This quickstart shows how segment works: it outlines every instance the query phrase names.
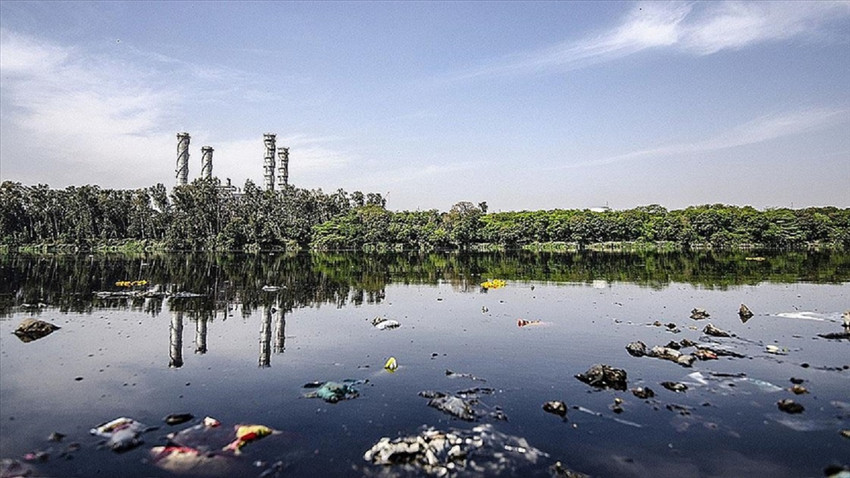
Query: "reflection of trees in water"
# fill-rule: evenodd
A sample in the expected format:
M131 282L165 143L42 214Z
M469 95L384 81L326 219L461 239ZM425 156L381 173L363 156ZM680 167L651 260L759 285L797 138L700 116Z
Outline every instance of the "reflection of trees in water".
M39 314L37 304L44 303L63 312L88 313L102 309L133 310L156 316L165 310L179 311L193 321L226 320L238 307L246 317L261 307L273 307L285 312L308 306L378 303L383 302L387 283L426 284L448 283L457 290L475 292L482 281L489 278L580 283L603 280L657 287L679 282L706 287L723 287L764 282L794 282L837 283L850 280L850 254L831 251L808 251L785 253L762 253L764 261L745 260L755 252L727 252L695 251L680 253L636 253L618 252L538 253L517 251L485 253L391 253L374 255L351 253L314 253L259 255L231 254L209 255L187 254L157 254L136 257L119 255L0 255L0 316L6 316L30 303L32 314ZM99 299L94 296L95 291L129 291L114 284L125 280L147 280L147 286L128 289L138 293L132 297ZM174 294L189 291L201 297L177 299ZM265 285L281 287L276 293L263 290ZM195 344L199 354L205 348Z

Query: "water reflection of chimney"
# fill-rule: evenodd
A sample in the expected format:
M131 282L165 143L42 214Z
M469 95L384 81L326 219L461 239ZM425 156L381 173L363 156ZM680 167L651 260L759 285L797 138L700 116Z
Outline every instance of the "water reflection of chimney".
M276 354L282 354L285 350L285 328L286 322L284 309L281 309L276 321L274 352Z
M170 327L170 351L169 356L170 358L169 367L174 368L179 368L183 366L182 345L183 321L183 315L182 311L173 311Z
M207 318L198 318L196 322L196 329L195 342L196 346L195 351L196 354L205 354L207 351Z
M266 307L263 316L260 341L260 347L259 366L263 368L270 367L271 343L271 323L272 315L275 310L273 307Z

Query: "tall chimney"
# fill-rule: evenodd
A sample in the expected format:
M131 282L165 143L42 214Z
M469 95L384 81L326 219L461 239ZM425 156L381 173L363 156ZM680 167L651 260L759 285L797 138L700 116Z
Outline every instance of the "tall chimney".
M214 149L210 146L205 146L201 148L202 156L201 177L205 179L212 179L212 174L213 164L212 160L213 154Z
M282 187L288 186L288 174L289 152L289 147L279 147L277 149L279 162L278 179L278 184Z
M176 177L178 186L188 184L188 169L189 154L188 150L190 141L190 136L187 132L177 133L178 144L177 149L177 156Z
M265 153L264 160L264 184L266 190L274 190L275 148L275 141L276 135L271 133L266 133L264 136Z

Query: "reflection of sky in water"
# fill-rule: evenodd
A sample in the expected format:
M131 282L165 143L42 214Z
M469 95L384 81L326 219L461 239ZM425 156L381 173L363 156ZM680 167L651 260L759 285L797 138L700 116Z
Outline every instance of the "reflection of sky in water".
M57 471L121 468L124 476L149 476L159 471L141 464L141 450L118 455L90 448L98 441L86 433L90 427L122 415L155 425L168 413L183 412L213 416L226 423L255 422L296 434L288 450L272 452L290 460L293 474L321 470L343 477L362 464L362 453L381 437L415 433L421 424L462 427L467 425L430 408L417 393L423 389L450 392L482 384L446 377L445 369L481 376L498 393L480 397L484 407L502 407L510 421L493 423L501 431L527 438L530 443L578 470L597 475L637 476L750 475L791 476L818 475L823 467L839 459L844 443L837 430L850 427L846 411L830 401L850 401L850 372L822 369L850 365L847 343L813 338L819 333L840 332L840 312L849 307L850 285L769 284L711 289L679 283L652 289L619 282L572 284L511 281L504 289L464 291L450 285L389 285L380 304L338 307L327 305L283 311L265 305L245 316L235 307L198 322L186 303L183 312L168 310L168 300L159 315L119 309L97 309L87 316L46 310L39 317L63 327L48 337L24 345L11 333L24 313L0 320L2 402L0 457L16 456L47 445L45 437L58 430L84 445L72 463L48 462ZM638 339L650 346L686 338L697 341L708 322L739 336L718 340L749 358L699 362L691 369L658 359L630 357L623 346ZM626 392L596 391L572 377L598 362L627 369L630 385L654 388L657 401L647 404ZM304 382L369 378L358 399L334 405L300 398ZM570 409L567 422L541 411L542 402L558 399L602 415ZM806 406L806 413L792 418L778 412L775 403L782 398L793 398ZM369 323L376 315L401 321L399 329L378 331ZM797 397L786 391L791 377L803 378L810 394ZM659 381L687 381L691 389L682 395L664 390ZM786 417L809 422L814 430L801 432L779 422ZM733 374L744 372L751 381L711 379L711 372ZM712 317L699 323L688 318L693 307L705 308ZM396 356L401 368L392 375L381 370L388 356ZM743 324L736 315L743 302L757 315ZM616 416L609 409L615 396L624 399L624 413ZM147 447L162 443L165 431L146 434ZM788 348L785 356L764 353L768 344ZM649 324L676 322L679 334ZM517 319L540 320L540 325L517 327ZM784 390L760 389L756 380L774 384ZM810 312L821 320L800 320L799 312ZM709 379L694 380L696 370ZM685 407L668 411L668 403Z

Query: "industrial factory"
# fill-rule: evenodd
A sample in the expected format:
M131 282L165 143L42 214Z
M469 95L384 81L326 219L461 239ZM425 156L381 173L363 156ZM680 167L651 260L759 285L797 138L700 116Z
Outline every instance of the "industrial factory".
M266 190L275 190L275 185L276 151L279 162L277 166L277 184L282 188L288 186L289 147L276 147L276 134L266 132L263 136L263 143L265 147L264 162L264 186ZM190 135L186 132L177 133L177 147L176 186L188 185ZM212 179L213 161L213 153L214 149L210 146L204 146L200 149L202 153L201 166L201 179ZM230 187L230 180L228 179L228 187Z

